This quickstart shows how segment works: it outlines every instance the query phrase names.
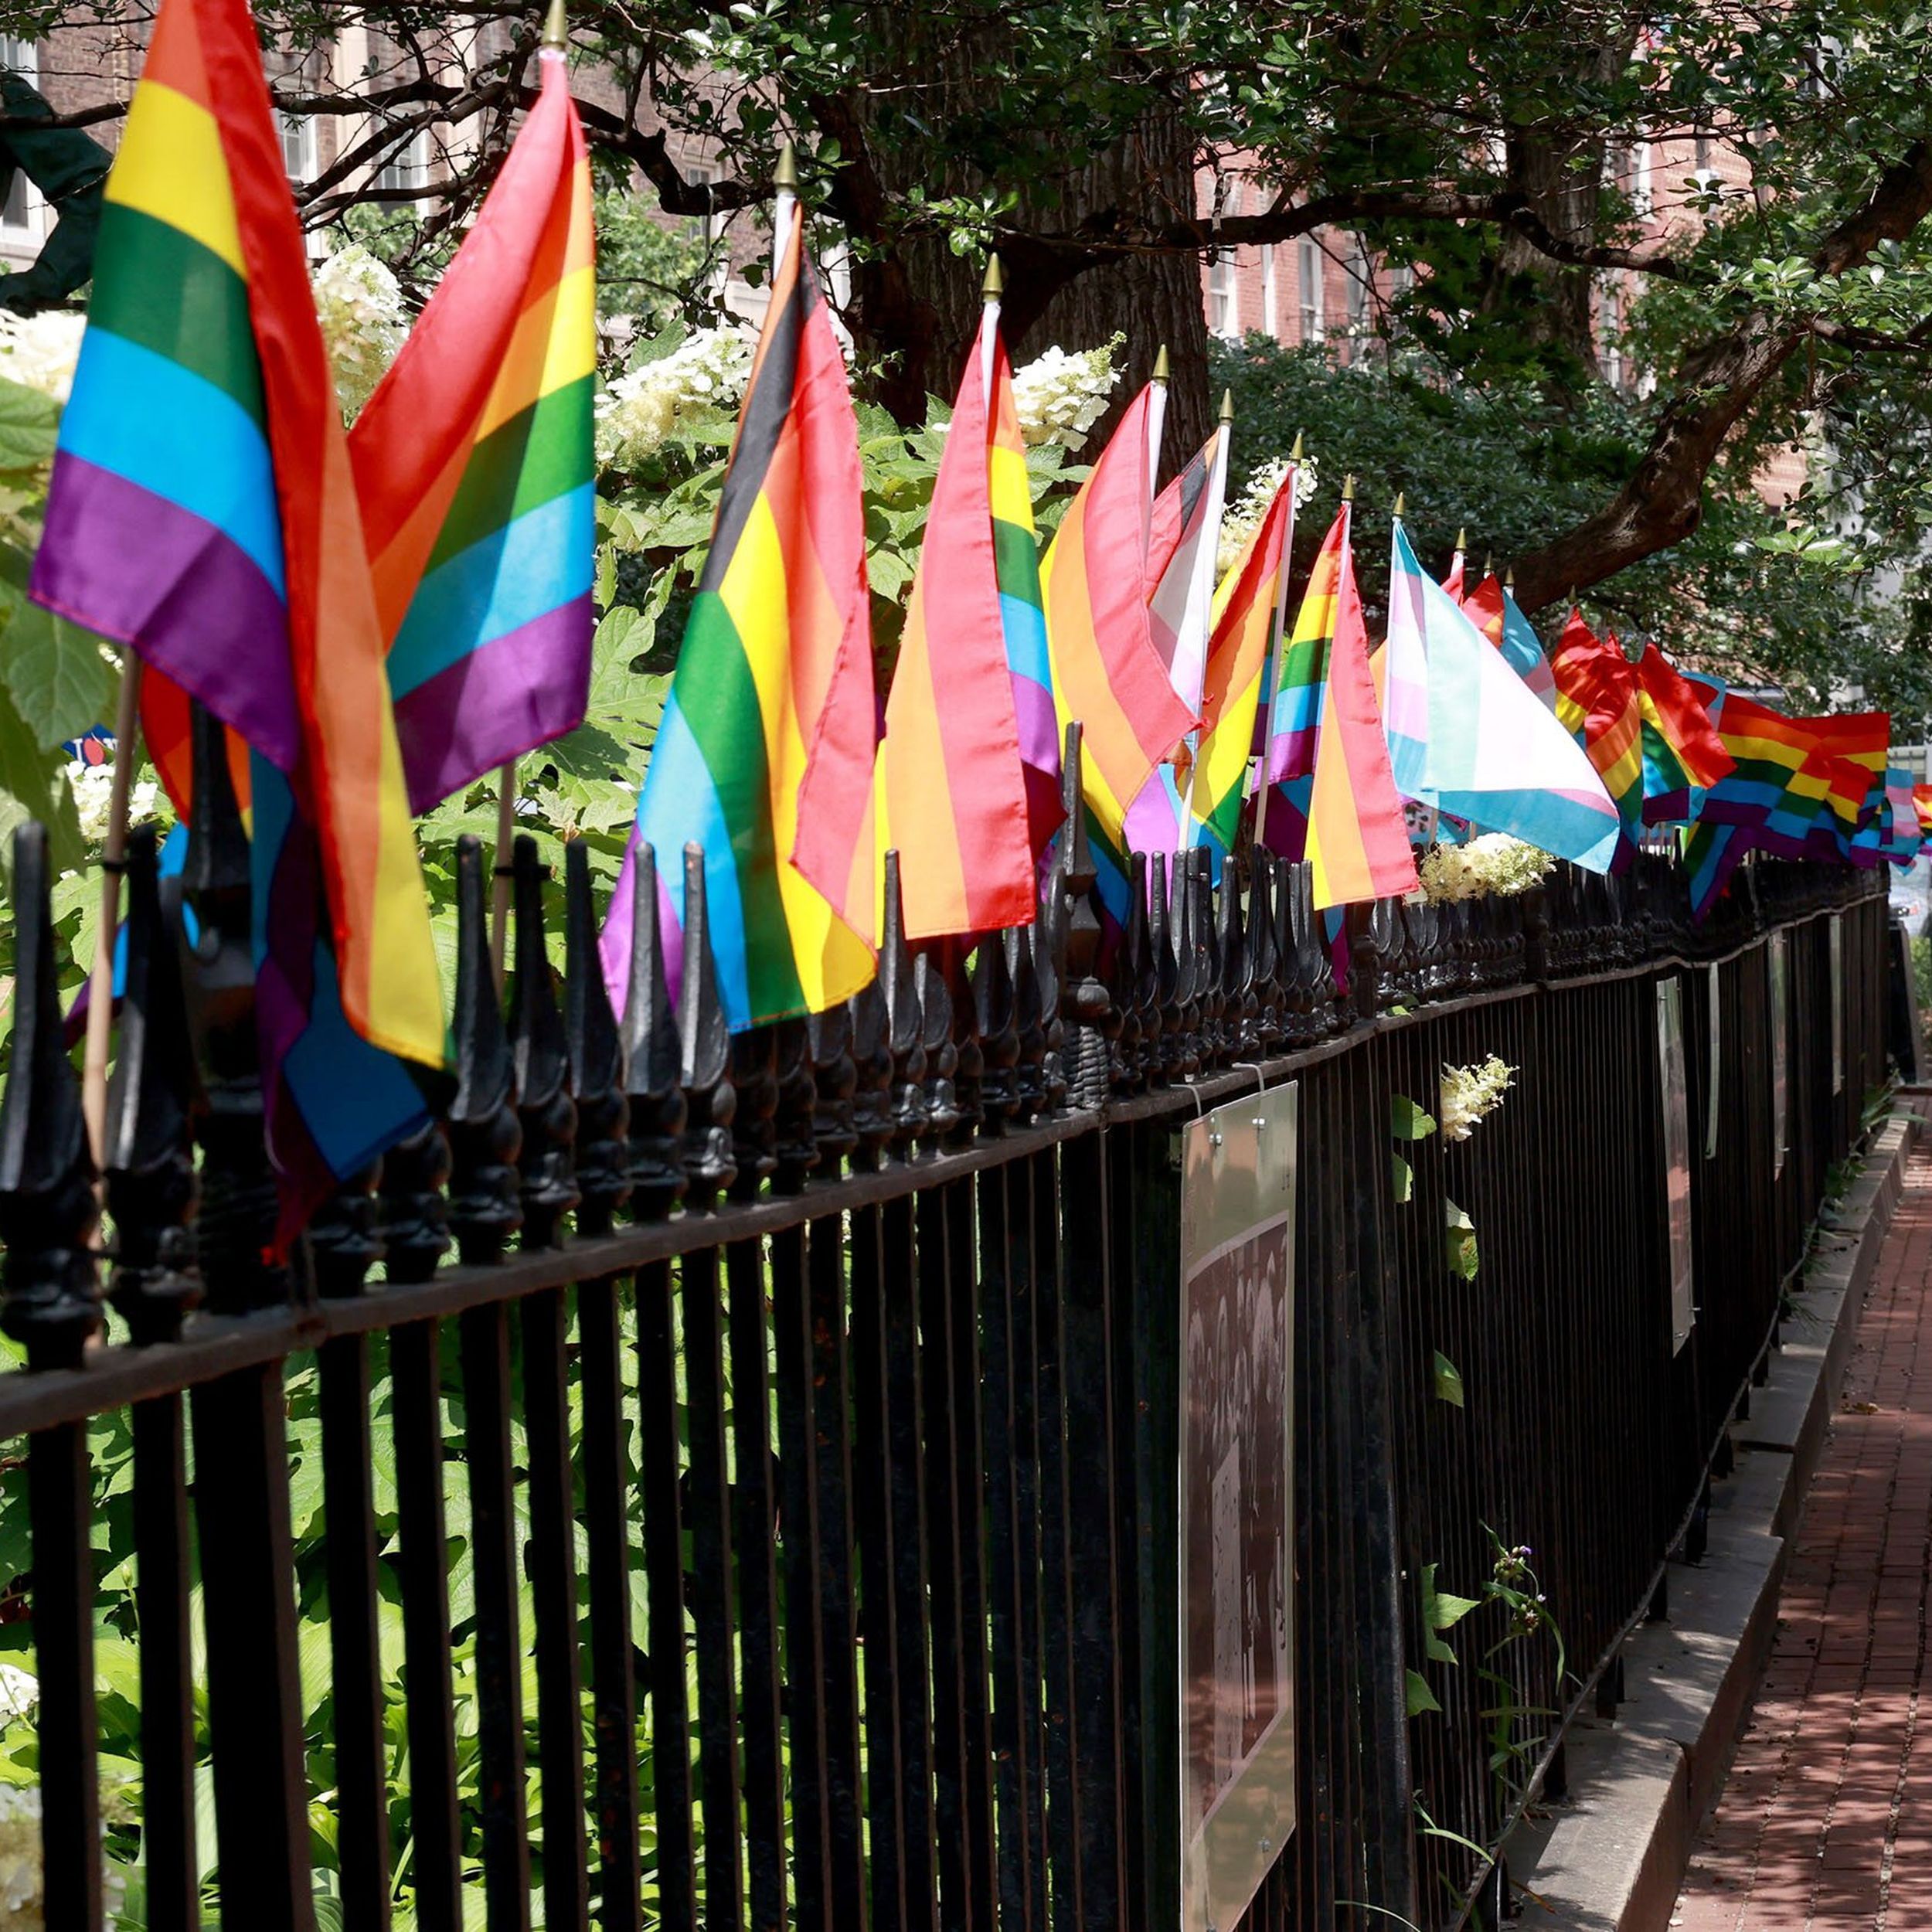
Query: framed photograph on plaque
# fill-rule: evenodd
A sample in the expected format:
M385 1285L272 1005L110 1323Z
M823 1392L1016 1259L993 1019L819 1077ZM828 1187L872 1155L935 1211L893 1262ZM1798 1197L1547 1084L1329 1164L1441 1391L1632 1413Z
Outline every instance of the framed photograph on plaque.
M1182 1932L1226 1932L1247 1910L1294 1825L1296 1773L1293 1573L1294 1222L1298 1092L1290 1084L1232 1103L1189 1124L1183 1143L1180 1527Z
M1674 976L1656 986L1657 1019L1667 1205L1673 1354L1682 1349L1695 1322L1691 1144L1681 980Z
M1772 1079L1772 1115L1774 1174L1781 1176L1786 1155L1788 1108L1788 1058L1786 932L1782 928L1770 935L1766 950Z

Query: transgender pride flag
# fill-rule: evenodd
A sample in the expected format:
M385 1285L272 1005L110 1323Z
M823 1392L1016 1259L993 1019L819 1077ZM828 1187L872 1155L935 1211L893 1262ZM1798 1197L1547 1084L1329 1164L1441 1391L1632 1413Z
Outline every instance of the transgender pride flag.
M1509 834L1595 871L1607 872L1617 851L1620 822L1617 810L1585 753L1445 590L1422 571L1399 520L1393 526L1385 716L1395 779L1402 791L1485 830Z

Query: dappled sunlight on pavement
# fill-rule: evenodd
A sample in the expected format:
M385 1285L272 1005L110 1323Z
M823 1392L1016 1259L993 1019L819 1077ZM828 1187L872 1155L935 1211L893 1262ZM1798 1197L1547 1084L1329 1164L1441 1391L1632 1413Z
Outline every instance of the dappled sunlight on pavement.
M1903 1199L1876 1268L1844 1387L1787 1566L1774 1651L1717 1809L1701 1832L1672 1925L1684 1932L1784 1932L1813 1927L1932 1932L1932 1702L1921 1706L1932 1483L1932 1158L1921 1152L1910 1163Z

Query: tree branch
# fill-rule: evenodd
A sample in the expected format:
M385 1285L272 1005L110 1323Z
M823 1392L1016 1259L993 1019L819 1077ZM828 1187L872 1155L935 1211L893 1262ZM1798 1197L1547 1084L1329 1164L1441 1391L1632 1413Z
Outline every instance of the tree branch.
M1809 319L1774 317L1760 309L1686 359L1676 392L1662 412L1648 448L1617 496L1602 509L1516 565L1519 600L1526 611L1540 608L1574 587L1588 587L1690 535L1700 521L1704 482L1725 441L1745 413L1799 345L1815 332ZM1883 172L1865 202L1828 233L1813 251L1811 264L1820 274L1836 275L1858 265L1883 241L1904 240L1932 211L1932 144L1920 140Z

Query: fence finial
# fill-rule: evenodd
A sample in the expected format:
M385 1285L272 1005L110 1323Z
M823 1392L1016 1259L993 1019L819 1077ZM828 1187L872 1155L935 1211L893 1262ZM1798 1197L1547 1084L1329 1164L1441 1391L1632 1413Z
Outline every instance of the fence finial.
M524 1137L520 1165L525 1248L546 1247L556 1243L561 1216L576 1206L580 1197L573 1170L572 1143L576 1126L576 1108L570 1095L566 1037L546 939L543 895L546 872L531 835L518 834L513 849L513 888L516 923L509 1035L515 1068L518 1110Z
M452 1164L450 1220L464 1262L484 1264L496 1260L522 1219L516 1164L522 1151L522 1129L514 1106L514 1065L498 1002L485 895L482 846L474 835L460 836L457 847L457 947L453 1026L457 1087L448 1113Z
M662 951L655 850L648 843L638 845L631 870L632 941L623 1033L632 1205L638 1216L655 1218L665 1213L685 1191L682 1138L687 1107L680 1080L681 1051Z
M26 1346L31 1369L79 1367L87 1343L100 1325L94 1239L99 1219L95 1166L87 1146L79 1082L68 1056L58 995L50 899L53 874L45 827L29 822L14 832L12 889L15 913L15 1023L4 1101L0 1103L0 1280L5 1291L0 1325Z
M685 1158L693 1205L707 1206L735 1178L730 1126L736 1104L736 1093L729 1077L730 1032L717 992L715 964L709 940L706 879L703 849L693 842L684 847L685 900L679 1024L682 1054L681 1078L687 1102Z
M621 1039L605 985L597 943L597 923L586 846L574 838L566 844L566 954L564 1029L571 1094L576 1111L575 1174L581 1198L577 1221L580 1234L600 1234L610 1230L614 1209L628 1199L631 1187L628 1139L628 1106L624 1088Z

